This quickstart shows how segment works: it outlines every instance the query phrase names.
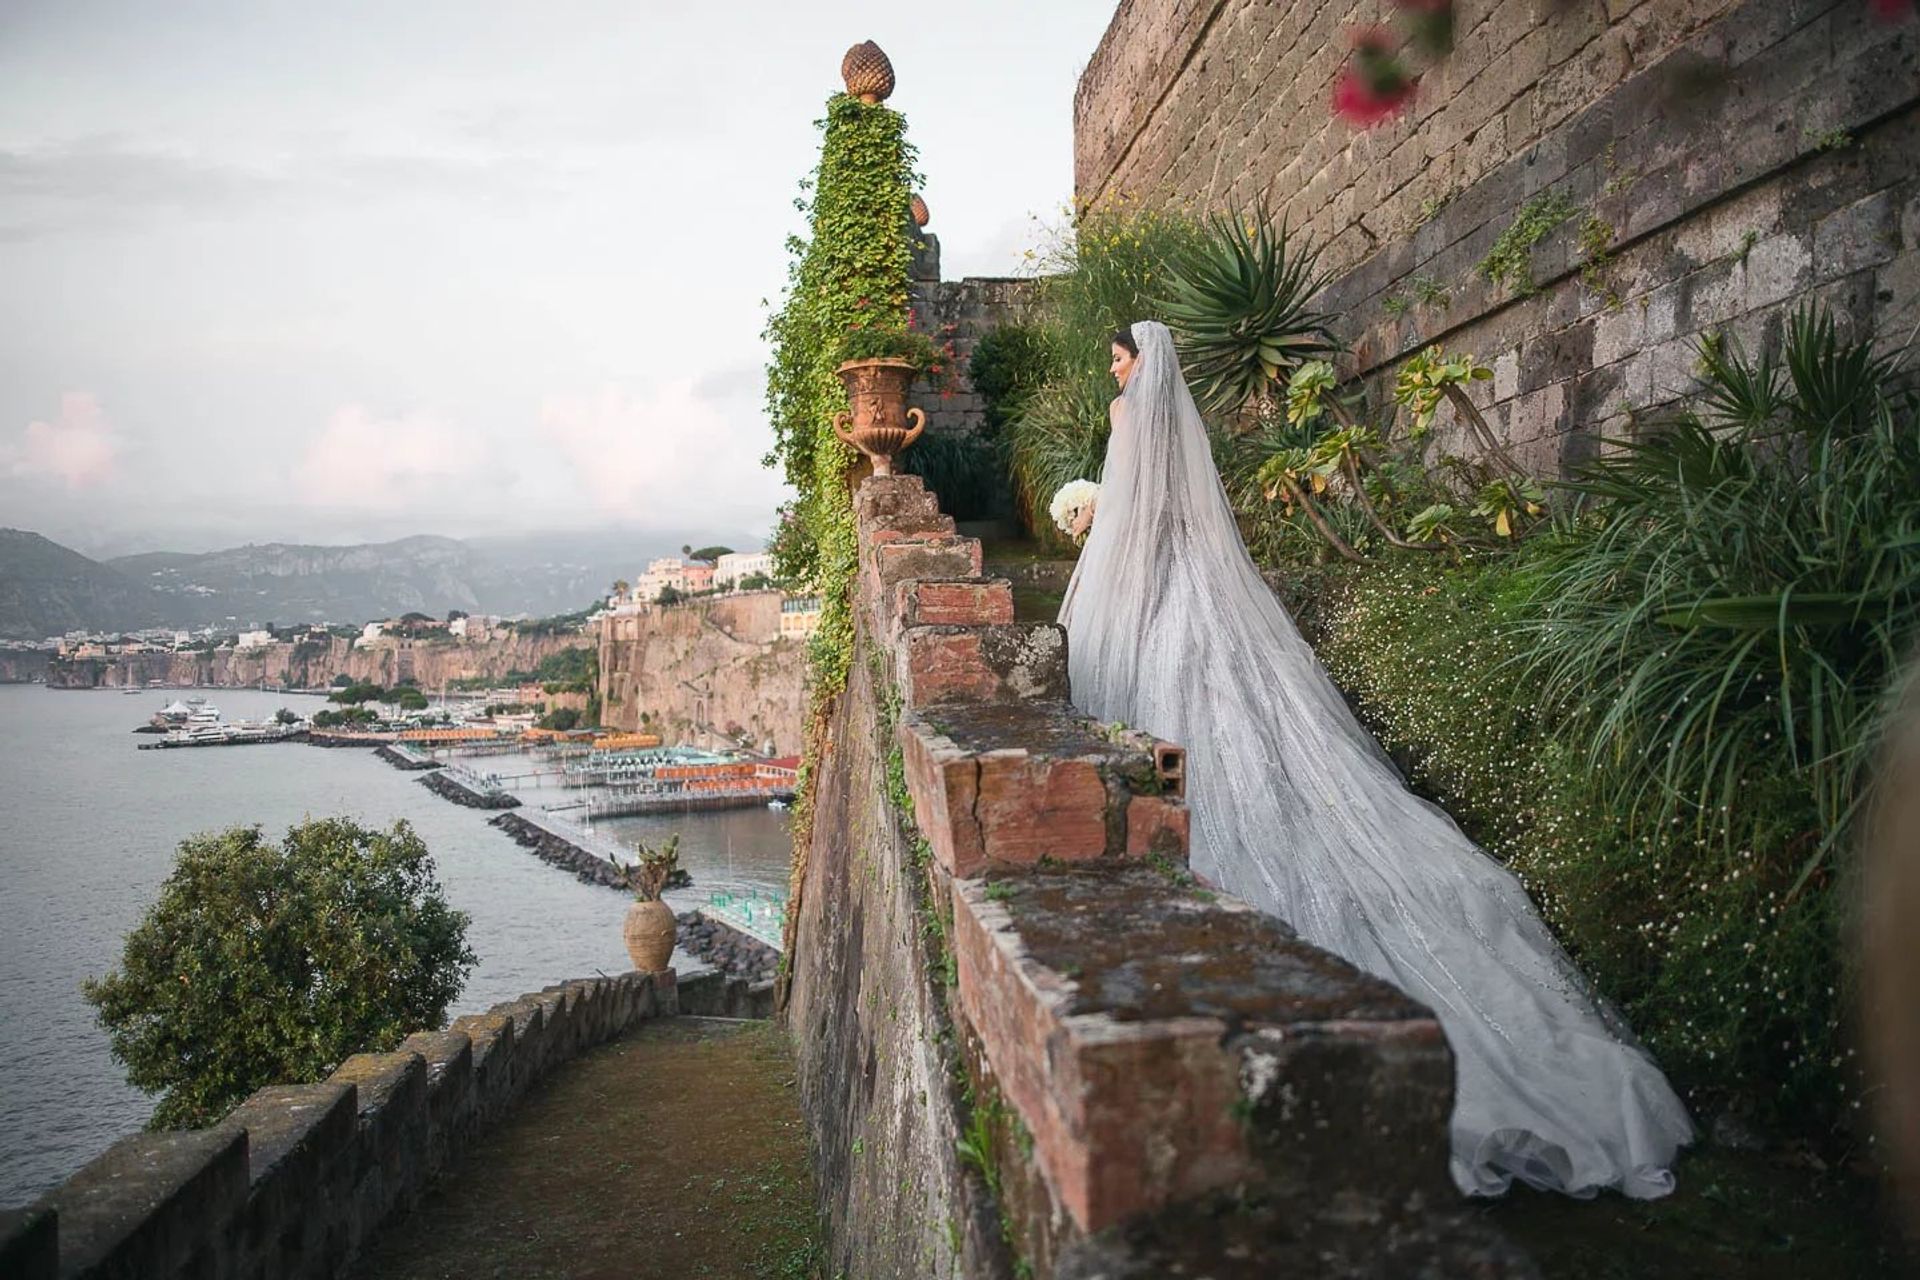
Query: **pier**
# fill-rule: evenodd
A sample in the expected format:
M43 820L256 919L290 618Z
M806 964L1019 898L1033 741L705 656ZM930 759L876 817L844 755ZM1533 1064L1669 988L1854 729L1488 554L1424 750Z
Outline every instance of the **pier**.
M280 731L262 731L234 732L221 736L168 736L158 741L137 743L138 751L254 745L307 740L307 730L285 730Z

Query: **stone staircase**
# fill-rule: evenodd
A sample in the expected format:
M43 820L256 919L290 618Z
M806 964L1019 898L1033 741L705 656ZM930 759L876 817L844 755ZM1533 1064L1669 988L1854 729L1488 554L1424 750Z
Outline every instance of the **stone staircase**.
M990 1092L1012 1116L989 1173L1016 1267L1040 1276L1534 1274L1528 1262L1465 1214L1446 1173L1453 1060L1436 1019L1396 989L1297 939L1283 924L1200 884L1186 871L1189 831L1182 748L1087 718L1069 704L1065 634L1055 623L1014 623L1009 582L981 575L979 542L959 536L916 476L869 477L854 497L860 537L859 620L898 707L895 734L916 827L931 854L919 867L933 908L949 921L954 1009L976 1102Z

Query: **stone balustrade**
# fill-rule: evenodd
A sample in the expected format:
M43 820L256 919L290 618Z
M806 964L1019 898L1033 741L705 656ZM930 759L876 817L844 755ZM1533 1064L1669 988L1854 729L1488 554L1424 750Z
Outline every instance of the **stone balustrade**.
M339 1276L382 1222L412 1206L431 1182L548 1072L587 1049L652 1018L737 1011L747 982L711 972L682 983L668 970L573 980L453 1021L446 1030L415 1033L390 1052L355 1054L321 1083L266 1087L253 1094L218 1125L199 1131L141 1133L121 1140L31 1207L0 1215L0 1275L12 1280L121 1277L160 1280L175 1276L284 1278Z

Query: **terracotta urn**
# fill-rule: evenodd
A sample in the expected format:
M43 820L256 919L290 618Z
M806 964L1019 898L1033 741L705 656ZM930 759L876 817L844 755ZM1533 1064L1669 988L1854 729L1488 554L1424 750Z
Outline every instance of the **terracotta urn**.
M846 361L836 371L848 390L851 411L837 414L833 426L839 438L870 459L874 475L892 475L892 459L920 436L926 424L922 409L906 407L907 392L918 372L911 362L893 357Z
M911 195L909 209L911 218L917 228L924 229L930 222L930 211L923 197L918 193Z
M656 972L669 968L677 935L677 921L671 908L660 900L644 901L635 900L631 905L625 919L623 933L626 946L635 969L644 972Z

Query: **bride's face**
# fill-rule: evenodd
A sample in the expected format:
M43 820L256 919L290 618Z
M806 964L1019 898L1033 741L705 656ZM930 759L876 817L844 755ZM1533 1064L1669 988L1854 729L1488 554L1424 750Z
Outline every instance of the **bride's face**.
M1125 347L1116 343L1112 345L1112 359L1110 370L1120 388L1124 390L1132 373L1136 360L1136 356Z

